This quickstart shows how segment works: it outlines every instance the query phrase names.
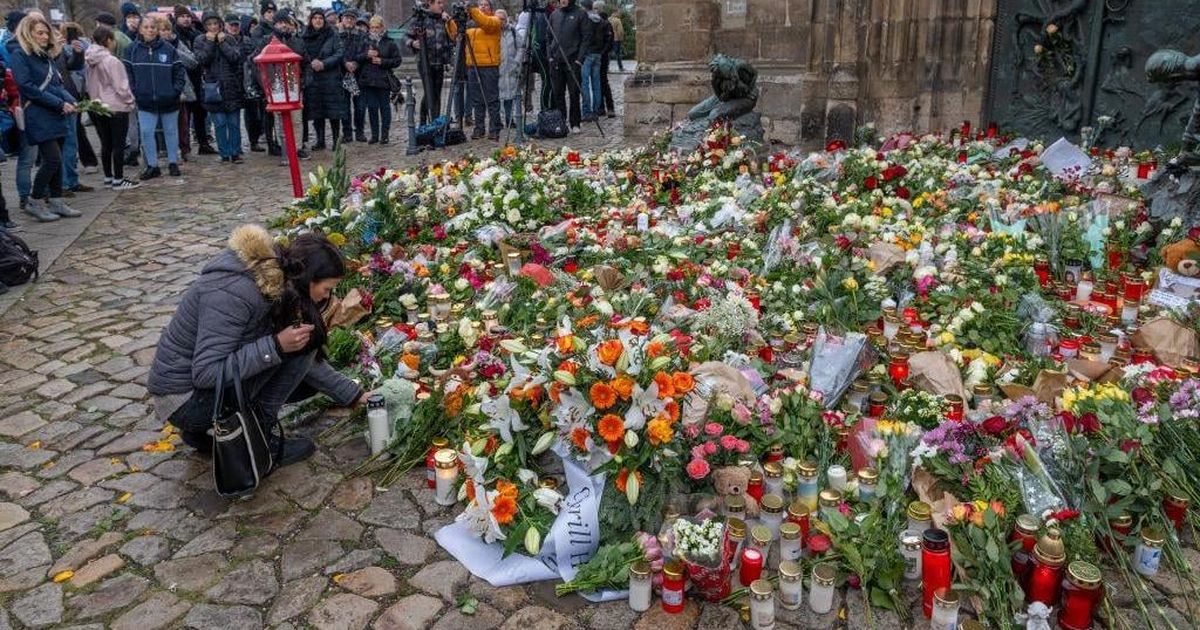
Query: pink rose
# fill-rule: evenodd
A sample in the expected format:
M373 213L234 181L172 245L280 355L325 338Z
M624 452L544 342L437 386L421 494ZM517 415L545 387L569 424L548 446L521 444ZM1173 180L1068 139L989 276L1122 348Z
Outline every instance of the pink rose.
M720 438L720 443L722 448L727 451L737 451L739 440L735 436L729 435L725 435Z
M723 427L719 423L711 422L704 425L704 431L707 435L715 437L721 435L723 432Z
M751 411L746 406L739 402L732 408L731 413L734 419L741 424L745 425L749 423L751 418Z
M686 436L690 439L695 439L699 435L701 431L701 426L697 423L684 425L683 431Z
M690 477L695 480L699 480L707 477L711 470L708 462L703 459L693 459L686 465L686 470Z
M712 442L706 442L703 446L706 455L714 455L717 453L718 447L716 443Z
M697 444L691 448L692 459L703 459L706 457L705 446L704 444Z
M736 447L737 452L743 454L748 453L750 449L750 445L748 441L744 440L738 440Z

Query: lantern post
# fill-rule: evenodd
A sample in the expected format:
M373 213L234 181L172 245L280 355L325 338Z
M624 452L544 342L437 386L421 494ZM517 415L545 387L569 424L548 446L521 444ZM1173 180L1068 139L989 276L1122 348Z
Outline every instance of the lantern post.
M300 64L303 58L273 36L270 42L254 60L259 69L264 94L267 101L266 110L273 114L279 114L283 131L294 196L298 199L304 195L299 166L299 161L291 112L302 109L302 97Z

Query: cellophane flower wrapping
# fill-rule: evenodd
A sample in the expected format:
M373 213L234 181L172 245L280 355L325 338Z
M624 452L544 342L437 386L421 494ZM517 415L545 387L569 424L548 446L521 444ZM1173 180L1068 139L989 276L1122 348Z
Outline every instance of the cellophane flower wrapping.
M1058 485L1050 475L1036 450L1022 441L1017 454L1018 464L1012 468L1013 477L1017 480L1027 512L1033 514L1041 514L1047 511L1057 511L1068 506Z
M696 592L707 601L714 602L722 600L729 595L734 551L727 538L727 531L722 522L710 519L697 524L681 518L675 524L675 554L685 565L688 578Z
M860 371L862 359L867 343L866 335L856 332L850 332L843 336L830 335L823 326L816 337L809 369L811 389L822 393L825 409L833 408Z

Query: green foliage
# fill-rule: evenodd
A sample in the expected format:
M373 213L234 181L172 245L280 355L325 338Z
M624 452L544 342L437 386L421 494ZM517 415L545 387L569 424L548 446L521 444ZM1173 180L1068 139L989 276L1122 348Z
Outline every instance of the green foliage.
M349 366L361 350L362 341L354 332L347 328L334 328L328 332L325 351L330 364L340 368Z

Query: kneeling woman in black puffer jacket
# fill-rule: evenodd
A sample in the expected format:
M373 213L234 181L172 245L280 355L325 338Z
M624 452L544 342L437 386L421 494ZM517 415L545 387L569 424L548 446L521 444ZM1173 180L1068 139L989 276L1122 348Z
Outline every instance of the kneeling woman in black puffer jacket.
M340 251L321 235L304 234L285 247L278 247L265 228L249 225L236 228L229 240L228 248L207 264L185 294L160 339L147 384L159 418L178 427L184 442L203 453L211 451L212 439L208 434L213 418L212 390L228 361L236 364L247 396L257 405L264 422L274 422L282 405L322 392L344 407L364 403L367 395L360 386L328 365L321 352L327 335L320 312L346 271ZM310 438L286 438L279 464L285 465L306 459L316 449Z

